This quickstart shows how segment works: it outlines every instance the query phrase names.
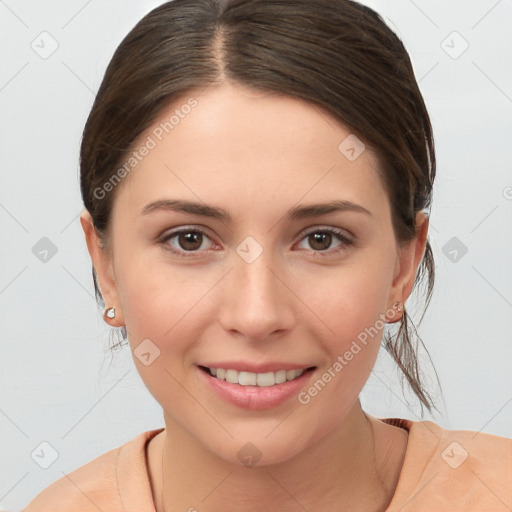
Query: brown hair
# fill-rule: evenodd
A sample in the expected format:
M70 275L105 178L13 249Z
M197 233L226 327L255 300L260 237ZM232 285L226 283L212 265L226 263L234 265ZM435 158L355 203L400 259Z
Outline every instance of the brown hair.
M116 188L100 199L97 194L132 149L137 139L173 100L194 88L230 81L268 92L282 93L305 100L330 112L371 148L379 158L381 178L390 199L394 232L399 245L416 237L415 218L417 212L430 207L436 167L433 136L429 116L415 78L410 59L400 39L372 9L349 0L172 0L154 9L138 22L121 43L110 61L84 129L80 153L81 190L84 203L104 244L107 248L109 221ZM420 401L430 412L434 403L421 383L417 351L419 337L409 329L410 318L404 313L398 333L394 336L384 333L384 344ZM415 279L415 287L428 277L424 314L430 302L434 281L434 261L429 239ZM104 306L93 266L93 279L98 303ZM126 341L126 329L121 328L122 340ZM418 341L412 343L412 333Z

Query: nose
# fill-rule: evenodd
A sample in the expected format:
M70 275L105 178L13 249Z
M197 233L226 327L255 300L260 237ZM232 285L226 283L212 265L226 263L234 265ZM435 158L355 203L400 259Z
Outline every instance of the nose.
M239 337L252 342L273 340L278 333L282 335L293 327L296 317L295 309L301 304L293 295L293 286L290 282L290 273L277 264L271 256L271 251L263 250L259 257L250 263L234 253L234 266L224 280L219 316L222 327L227 331L237 333Z

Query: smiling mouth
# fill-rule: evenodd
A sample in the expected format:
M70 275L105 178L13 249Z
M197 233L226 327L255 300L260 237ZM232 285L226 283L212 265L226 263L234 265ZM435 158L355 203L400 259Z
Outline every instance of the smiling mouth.
M212 377L234 384L238 384L242 386L247 386L270 387L294 380L309 371L315 370L316 366L294 370L280 370L276 372L255 373L244 371L238 371L233 369L213 368L203 366L199 366L200 369Z

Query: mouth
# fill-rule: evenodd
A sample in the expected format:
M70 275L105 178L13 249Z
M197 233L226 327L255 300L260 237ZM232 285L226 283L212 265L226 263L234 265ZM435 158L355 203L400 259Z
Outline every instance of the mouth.
M244 371L239 371L232 369L217 368L204 366L199 365L199 368L210 376L218 380L242 386L273 387L297 379L306 373L315 370L316 366L307 367L302 369L282 370L259 373Z

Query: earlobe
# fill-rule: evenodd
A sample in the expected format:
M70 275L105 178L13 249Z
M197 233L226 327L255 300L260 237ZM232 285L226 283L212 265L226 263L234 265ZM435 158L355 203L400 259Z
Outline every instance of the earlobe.
M88 250L95 270L97 282L106 306L103 317L108 324L116 327L124 326L124 319L122 315L113 273L111 257L108 252L101 247L101 241L90 214L86 209L80 215L80 221L85 237ZM108 311L114 309L115 314L107 314Z

